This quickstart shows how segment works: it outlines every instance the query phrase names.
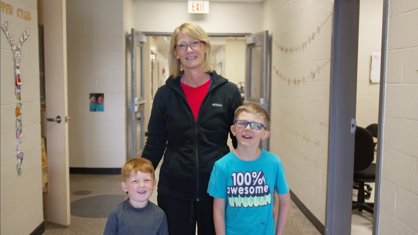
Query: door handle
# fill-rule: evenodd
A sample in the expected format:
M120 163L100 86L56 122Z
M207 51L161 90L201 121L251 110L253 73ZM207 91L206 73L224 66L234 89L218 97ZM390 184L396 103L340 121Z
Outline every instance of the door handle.
M58 124L62 122L62 120L61 116L58 115L54 118L47 118L46 120L49 122L54 122L58 123Z

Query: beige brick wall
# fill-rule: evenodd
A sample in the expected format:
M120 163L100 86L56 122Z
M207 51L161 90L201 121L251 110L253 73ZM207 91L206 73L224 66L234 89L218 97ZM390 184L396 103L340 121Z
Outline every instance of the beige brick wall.
M417 28L418 14L418 1L397 1L391 0L390 4L388 46L388 60L386 90L385 118L382 157L382 164L381 211L380 230L381 234L418 234L418 132L418 32Z

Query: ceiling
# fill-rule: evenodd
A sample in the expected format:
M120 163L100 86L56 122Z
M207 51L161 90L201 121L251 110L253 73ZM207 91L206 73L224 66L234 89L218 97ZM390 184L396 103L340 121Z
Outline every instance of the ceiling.
M265 1L263 0L208 0L211 2L222 2L239 3L261 3ZM189 0L153 0L152 1L163 2L186 2ZM132 0L135 1L151 1L151 0Z
M155 36L151 44L156 47L156 49L162 52L165 52L169 50L170 37L168 36ZM207 0L210 2L214 2L233 3L262 3L265 1L263 0ZM211 37L211 43L214 51L223 45L224 45L225 38L223 37L217 38L215 37ZM156 2L187 2L190 0L132 0L135 2L147 2L151 1Z

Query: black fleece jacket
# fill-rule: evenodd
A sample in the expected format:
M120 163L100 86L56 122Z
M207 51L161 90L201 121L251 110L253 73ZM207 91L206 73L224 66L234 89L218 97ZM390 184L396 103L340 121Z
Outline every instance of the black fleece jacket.
M227 142L233 120L234 110L243 103L237 86L214 72L210 72L211 83L207 94L202 103L197 120L194 119L191 109L188 104L180 84L180 76L176 78L170 77L163 86L158 89L154 98L148 129L148 135L145 147L142 153L142 157L149 159L156 168L164 154L164 159L160 169L158 191L170 195L189 200L195 200L206 199L210 197L207 193L207 185L214 162L230 151ZM236 147L236 139L231 135L234 147Z

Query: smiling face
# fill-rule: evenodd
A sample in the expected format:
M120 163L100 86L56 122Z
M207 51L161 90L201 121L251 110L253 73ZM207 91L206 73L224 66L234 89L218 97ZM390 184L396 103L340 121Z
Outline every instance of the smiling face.
M138 208L142 208L146 206L149 200L149 199L153 192L155 184L155 181L150 173L146 173L139 171L135 173L131 173L130 177L125 180L121 182L122 190L127 193L130 203L133 207Z
M103 96L99 96L97 100L97 101L99 104L103 104L104 102L104 97Z
M205 57L205 44L197 40L187 36L184 34L179 34L177 37L177 41L175 50L175 54L176 58L180 60L182 66L185 70L197 68L203 70Z
M269 131L264 128L258 129L252 129L250 123L244 127L244 125L233 124L231 127L231 131L235 137L236 137L240 147L251 147L258 148L260 141L265 139L269 137ZM249 122L253 122L260 123L266 125L263 119L260 115L243 111L236 118L236 120ZM257 124L253 126L258 126Z

